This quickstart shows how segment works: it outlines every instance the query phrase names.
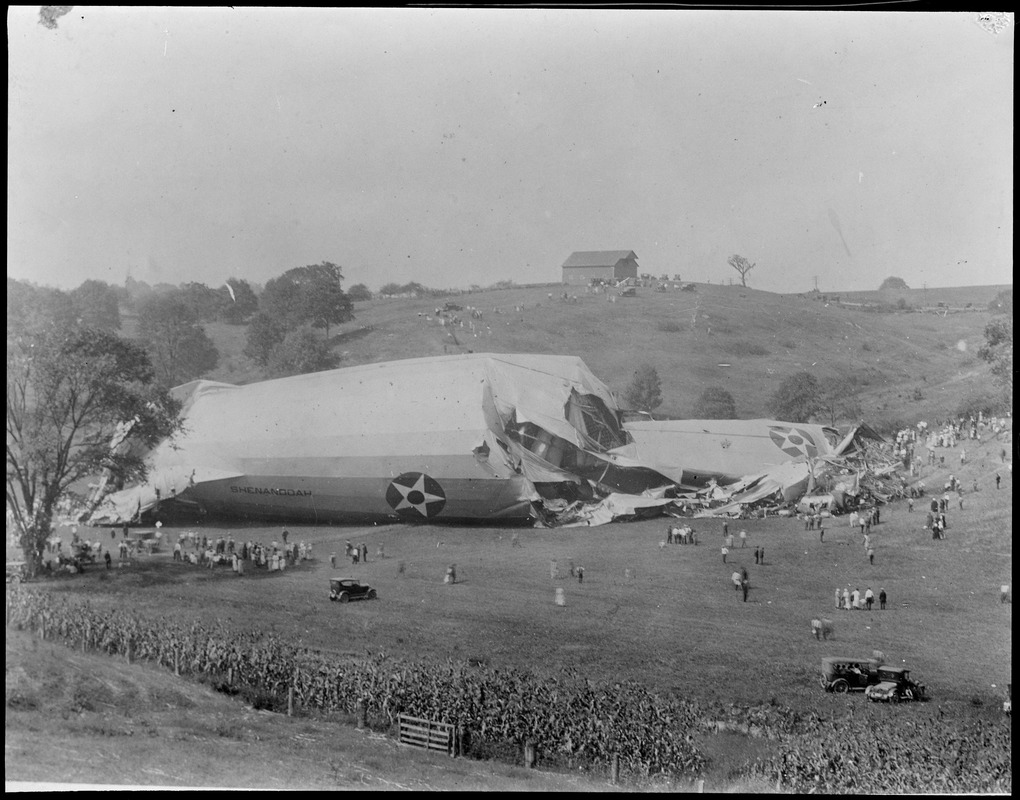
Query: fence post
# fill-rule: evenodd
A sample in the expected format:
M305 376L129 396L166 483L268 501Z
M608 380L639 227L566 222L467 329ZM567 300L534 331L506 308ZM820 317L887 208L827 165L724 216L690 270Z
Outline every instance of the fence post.
M288 688L287 711L287 716L293 716L294 698L294 688L292 683Z
M617 784L619 781L619 754L613 753L611 761L611 780L613 784Z
M524 766L529 769L534 768L535 762L535 747L533 742L529 740L525 742L524 751Z
M175 676L180 676L180 648L175 648L174 653L174 670Z

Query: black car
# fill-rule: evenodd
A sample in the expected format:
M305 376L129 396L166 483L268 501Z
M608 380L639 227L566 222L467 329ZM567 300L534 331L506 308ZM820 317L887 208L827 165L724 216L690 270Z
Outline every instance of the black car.
M330 584L330 600L345 603L352 600L376 599L377 595L376 590L365 584L362 584L353 579L331 579Z

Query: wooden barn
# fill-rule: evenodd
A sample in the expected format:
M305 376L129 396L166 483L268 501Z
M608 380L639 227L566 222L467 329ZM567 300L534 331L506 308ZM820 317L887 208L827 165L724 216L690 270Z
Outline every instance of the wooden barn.
M566 284L587 285L594 279L616 281L629 278L637 278L638 274L637 255L632 251L578 251L571 254L562 265L562 282Z

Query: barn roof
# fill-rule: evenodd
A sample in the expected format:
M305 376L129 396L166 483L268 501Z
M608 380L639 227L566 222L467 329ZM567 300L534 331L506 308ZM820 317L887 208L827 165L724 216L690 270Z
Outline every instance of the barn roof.
M563 268L578 267L613 267L621 260L638 258L634 252L629 251L574 251L562 265Z

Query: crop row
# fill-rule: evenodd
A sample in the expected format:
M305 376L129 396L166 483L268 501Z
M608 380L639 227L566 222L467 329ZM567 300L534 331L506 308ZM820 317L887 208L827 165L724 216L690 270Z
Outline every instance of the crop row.
M486 745L467 752L518 752L526 741L552 763L569 763L596 771L607 772L615 755L624 775L690 777L703 774L709 762L697 745L699 732L720 718L733 728L775 740L768 756L743 766L738 777L767 782L788 791L838 793L1009 793L1011 789L1011 731L1009 717L933 717L850 713L828 720L816 713L798 713L773 703L727 710L690 699L652 692L638 683L598 684L568 670L551 677L520 669L402 660L382 654L361 658L303 649L273 634L148 619L126 611L100 611L87 604L25 588L7 588L7 623L83 649L141 660L241 693L265 707L283 711L291 699L298 709L330 715L364 715L371 723L392 726L398 713L459 725L470 742Z
M1011 727L1009 718L943 719L932 718L903 720L894 715L887 718L856 719L852 716L819 726L815 731L785 738L775 756L755 763L748 771L751 776L775 783L790 791L828 793L982 793L1009 794L1011 790Z
M439 664L398 660L383 654L363 658L336 656L300 648L274 635L144 618L126 611L101 612L87 604L21 588L7 590L7 625L40 632L44 637L61 639L71 646L158 664L181 675L212 677L232 690L260 698L265 706L283 708L291 697L298 708L329 714L357 714L360 706L368 718L394 724L398 712L461 726L469 740L519 746L528 741L540 752L600 770L608 769L615 754L624 774L697 775L708 763L693 740L702 714L696 702L658 695L635 683L600 686L576 676L545 678L527 670L480 667L452 661Z

